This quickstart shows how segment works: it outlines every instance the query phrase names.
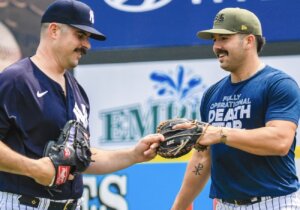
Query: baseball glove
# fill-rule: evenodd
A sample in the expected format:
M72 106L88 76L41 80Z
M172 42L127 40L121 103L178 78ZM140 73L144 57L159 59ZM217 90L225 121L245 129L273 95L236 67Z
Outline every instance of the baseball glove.
M199 151L203 151L207 149L207 146L201 145L199 142L201 135L203 135L206 129L209 125L208 123L200 122L194 120L190 120L182 118L175 118L177 119L172 119L164 121L159 124L157 128L157 132L165 136L165 141L161 142L161 143L157 151L157 154L165 158L177 158L182 156L190 152L194 148ZM183 123L192 123L193 127L186 129L175 129L177 130L172 129L173 125L181 124Z
M57 141L49 141L45 148L44 153L44 157L49 157L54 165L56 172L51 184L48 186L51 188L55 188L59 185L64 184L68 180L69 174L75 175L80 173L84 171L89 165L91 161L91 153L89 141L89 133L81 123L74 120L69 120L66 124L61 132L59 137Z

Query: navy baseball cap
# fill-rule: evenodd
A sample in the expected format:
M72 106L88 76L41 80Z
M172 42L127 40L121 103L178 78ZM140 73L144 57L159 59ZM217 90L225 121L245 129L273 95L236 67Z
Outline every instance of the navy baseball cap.
M104 40L107 38L100 32L94 28L94 14L92 10L89 6L82 2L75 0L57 0L49 5L42 17L41 23L49 23L53 22L65 24L70 25L83 31L91 33L91 38L98 40Z

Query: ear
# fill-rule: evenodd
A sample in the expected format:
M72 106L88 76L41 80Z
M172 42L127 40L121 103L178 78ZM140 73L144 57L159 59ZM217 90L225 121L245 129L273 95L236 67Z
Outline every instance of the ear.
M50 37L54 38L54 39L58 36L60 27L59 26L57 23L50 23L48 27L48 32Z
M245 42L247 50L248 49L252 48L256 48L256 39L254 35L253 34L249 34L249 35L245 37Z

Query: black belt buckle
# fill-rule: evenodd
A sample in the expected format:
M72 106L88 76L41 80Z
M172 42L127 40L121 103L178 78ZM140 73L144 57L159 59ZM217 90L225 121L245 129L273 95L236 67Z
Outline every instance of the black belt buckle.
M66 202L63 210L75 210L77 206L77 202L75 200L73 201L68 201Z
M77 207L77 200L70 200L64 203L59 202L51 201L49 206L47 210L75 210Z
M29 196L21 195L18 199L20 204L28 206L37 208L39 206L39 202L40 202L39 198L37 198Z

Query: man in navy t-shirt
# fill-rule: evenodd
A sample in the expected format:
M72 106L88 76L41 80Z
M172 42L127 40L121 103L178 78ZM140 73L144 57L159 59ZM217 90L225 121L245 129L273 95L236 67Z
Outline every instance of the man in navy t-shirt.
M44 210L80 209L80 201L83 191L82 175L70 176L69 180L50 193L46 188L51 182L55 173L54 166L48 157L43 157L44 148L48 141L57 139L61 130L69 120L76 120L80 122L87 128L90 108L87 95L68 70L77 66L79 61L91 46L89 39L105 40L105 36L93 27L94 15L90 7L82 2L74 0L57 0L49 6L42 17L41 26L40 42L35 55L21 60L6 68L0 75L0 190L0 209L37 209ZM163 138L159 133L143 137L134 148L112 151L104 151L92 147L92 159L95 160L84 173L99 174L109 173L129 166L136 163L151 160L156 154L156 149Z
M211 179L210 197L217 200L216 210L245 210L249 209L260 210L275 210L300 209L300 199L298 178L296 174L295 161L296 132L300 114L300 101L299 88L296 82L285 73L262 63L258 55L265 43L259 19L250 11L238 8L224 8L215 17L213 29L197 32L200 38L213 40L213 50L222 68L231 74L210 87L203 96L200 109L202 121L211 123L205 133L199 140L201 144L210 146L208 150L203 152L194 152L192 157L188 164L183 184L175 200L172 210L185 210L203 188L210 175ZM187 128L189 125L180 125L176 128Z

